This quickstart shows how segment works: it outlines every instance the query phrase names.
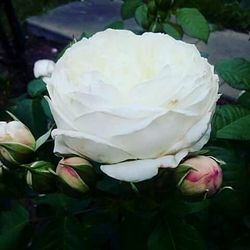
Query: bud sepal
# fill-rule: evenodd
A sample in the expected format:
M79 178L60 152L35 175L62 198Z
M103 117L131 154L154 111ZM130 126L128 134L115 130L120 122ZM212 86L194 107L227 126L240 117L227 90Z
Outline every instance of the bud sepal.
M52 163L44 161L36 161L31 164L27 165L22 165L27 169L26 178L26 182L30 188L40 193L46 193L55 190L55 177L54 170L54 166Z

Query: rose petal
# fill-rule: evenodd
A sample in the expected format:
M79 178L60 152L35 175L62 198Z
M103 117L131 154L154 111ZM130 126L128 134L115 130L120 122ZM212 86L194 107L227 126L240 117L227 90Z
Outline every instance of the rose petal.
M138 182L149 179L157 175L159 167L168 168L172 168L176 167L183 158L187 155L187 151L184 150L175 155L170 155L162 157L157 159L128 161L120 163L109 165L101 165L101 169L104 173L113 178L116 179L129 182Z
M56 129L52 131L52 135L56 142L54 150L55 153L64 154L68 154L70 151L80 156L87 157L97 162L114 163L124 161L130 159L135 159L136 157L132 155L120 148L114 145L109 142L95 136L78 132L67 130Z
M115 136L110 140L113 144L123 148L125 151L129 152L133 155L140 159L153 158L160 157L168 154L173 152L168 151L178 142L180 138L183 138L193 124L197 123L201 118L196 116L192 116L172 111L170 111L165 114L159 117L154 120L146 127L128 134L124 134L119 136ZM204 128L205 133L206 128Z

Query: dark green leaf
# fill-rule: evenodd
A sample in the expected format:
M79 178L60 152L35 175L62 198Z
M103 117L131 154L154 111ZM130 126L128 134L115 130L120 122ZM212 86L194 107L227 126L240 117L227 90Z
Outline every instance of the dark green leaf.
M162 24L156 21L152 22L149 28L149 31L152 32L157 33L158 32L162 32Z
M217 158L217 159L222 160L226 163L225 165L221 165L221 167L223 171L223 185L226 186L230 186L234 188L236 190L243 190L245 187L246 182L248 182L247 175L247 170L244 166L244 160L240 159L240 157L234 150L226 148L221 147L211 146L212 147L208 147L209 151L209 155L210 155Z
M41 101L41 105L43 109L43 111L46 116L49 120L53 121L53 116L52 116L50 108L48 103L45 98L42 98Z
M124 20L130 18L134 16L135 12L135 11L137 8L138 7L142 4L142 0L128 0L124 2L121 7L121 15Z
M167 34L178 40L180 40L182 37L181 33L173 26L172 25L168 23L164 23L163 26L163 31Z
M32 242L32 249L37 250L51 250L55 249L62 250L80 250L87 249L85 247L86 237L83 232L81 225L75 217L71 216L64 217L59 217L52 220L44 226L42 231L37 231Z
M236 105L225 105L217 107L213 123L213 128L217 138L225 139L242 140L249 140L250 138L250 111L246 109Z
M206 42L207 42L209 35L209 27L207 22L203 15L200 13L198 9L194 8L180 8L182 9L178 9L176 14L177 18L177 22L181 25L185 33L192 37L194 37L202 40Z
M90 202L90 199L81 199L81 200L74 198L68 196L61 193L53 193L34 199L35 203L36 203L39 205L48 205L54 208L57 208L61 210L74 211L81 211L85 209L89 206Z
M36 79L29 82L27 89L28 92L31 97L43 96L43 94L47 91L46 84L40 79Z
M242 58L237 58L233 59L230 59L224 60L216 64L215 69L221 78L227 82L232 87L237 89L250 90L250 62Z
M244 93L239 97L238 102L243 106L246 108L250 109L250 92L246 92Z
M127 214L124 218L121 224L121 231L122 241L121 245L123 250L132 249L143 250L147 249L146 244L145 238L147 237L150 227L150 221L151 217L149 216L143 216L143 213L137 214Z
M18 120L19 119L31 130L35 137L38 137L42 135L48 130L47 125L47 118L44 113L43 109L41 105L41 100L39 99L25 99L20 101L10 110L17 116Z
M29 216L27 210L21 206L17 205L11 211L3 212L1 213L0 220L0 224L1 228L0 233L0 248L5 250L14 249L18 249L18 245L20 238L21 240L21 235L22 231L28 223L28 220Z
M189 250L201 250L205 249L203 241L200 236L196 229L190 225L185 223L183 220L176 218L172 217L159 223L153 231L150 236L148 240L148 249L151 250L184 250L182 249Z
M135 17L136 21L141 27L146 28L150 26L150 23L148 23L148 19L147 15L148 9L146 4L144 4L140 6L136 9L135 13Z

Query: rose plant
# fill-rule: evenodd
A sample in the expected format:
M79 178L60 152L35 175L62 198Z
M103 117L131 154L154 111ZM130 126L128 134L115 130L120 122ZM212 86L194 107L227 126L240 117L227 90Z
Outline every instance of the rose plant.
M116 179L133 182L137 182L151 178L157 174L159 168L176 167L189 152L200 150L208 140L211 128L210 123L218 96L218 78L213 68L194 46L174 39L167 35L161 34L145 33L140 36L129 31L108 29L95 35L88 39L84 38L68 48L64 54L55 65L50 61L41 60L36 63L34 70L36 76L42 76L47 85L49 95L48 100L57 128L51 133L55 141L55 153L62 155L73 154L85 157L101 164L101 170L108 175Z
M136 35L128 31L108 30L71 43L56 62L43 59L35 63L34 71L36 79L28 83L28 93L17 100L10 110L15 121L0 123L0 208L0 246L4 249L109 249L113 250L128 249L148 250L163 249L248 249L249 209L249 117L249 62L242 59L225 61L215 65L216 73L233 86L245 90L239 99L240 105L215 105L218 98L218 79L213 67L199 53L195 46L175 40L167 35L148 33ZM30 148L29 154L23 149ZM0 119L10 121L9 117Z

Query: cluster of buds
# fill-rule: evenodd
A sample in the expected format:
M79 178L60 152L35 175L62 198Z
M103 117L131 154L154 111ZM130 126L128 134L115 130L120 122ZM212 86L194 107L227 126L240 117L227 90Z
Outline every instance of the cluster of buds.
M214 195L219 189L222 183L222 171L218 162L214 159L210 157L204 156L198 156L189 159L183 162L182 165L190 167L190 168L186 175L181 180L178 185L179 188L182 193L187 196L204 195L207 197Z
M55 172L55 166L52 163L44 161L34 161L36 145L36 140L28 128L20 121L12 121L10 122L0 122L0 179L4 170L9 169L15 170L18 167L24 171L27 185L32 189L40 193L46 193L55 190L56 183L59 183L60 188L67 193L73 194L74 192L83 194L88 192L95 185L95 172L93 166L85 159L78 157L72 157L60 160Z
M22 123L18 121L14 121L10 122L0 122L0 178L3 172L8 168L20 166L26 169L26 182L29 187L39 192L48 192L55 189L55 184L59 182L59 187L65 192L71 194L84 194L90 191L95 184L96 179L94 168L89 161L80 157L74 157L64 158L60 161L55 169L53 163L42 161L33 161L35 150L36 141L29 129ZM214 158L205 156L195 156L197 157L190 158L183 162L180 166L185 166L188 170L178 183L178 187L183 194L187 196L191 196L204 194L209 197L216 193L220 188L222 181L222 171L218 162Z
M18 121L12 121L8 123L6 122L0 122L0 159L4 165L8 167L17 166L21 164L29 162L32 157L33 157L35 149L35 139L29 129L22 123Z

